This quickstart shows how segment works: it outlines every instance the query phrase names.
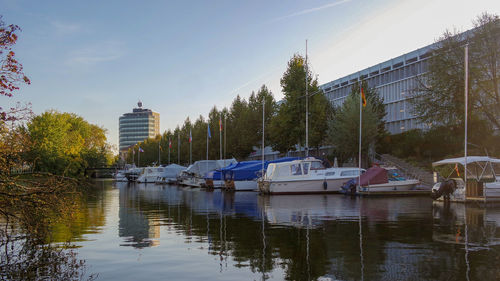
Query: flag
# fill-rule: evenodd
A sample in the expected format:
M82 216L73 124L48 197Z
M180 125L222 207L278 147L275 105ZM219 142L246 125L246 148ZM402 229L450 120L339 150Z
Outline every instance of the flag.
M222 121L220 117L219 119L219 128L221 132L223 128L222 125Z
M169 148L172 148L172 142L169 138Z
M144 151L140 146L138 150L140 152L144 152Z
M207 126L207 130L208 138L212 138L211 137L210 127L208 123Z
M456 172L458 177L460 177L459 168L458 170L458 165L456 162L455 167L456 168L454 168Z
M190 128L189 137L189 143L193 142L192 141L192 137L191 130Z
M365 108L367 103L366 98L362 87L361 89L362 104L363 108L364 106Z

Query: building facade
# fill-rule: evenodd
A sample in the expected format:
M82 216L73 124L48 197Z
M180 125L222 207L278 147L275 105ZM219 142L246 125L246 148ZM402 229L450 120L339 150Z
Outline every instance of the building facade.
M132 112L123 114L119 119L119 149L122 151L135 144L149 138L153 138L160 133L160 114L149 109L142 108L142 103L138 101L138 107L134 108Z
M410 93L420 81L419 77L427 71L428 67L428 60L432 54L432 50L435 46L435 43L365 69L319 86L333 105L338 106L342 105L346 98L350 93L353 85L362 80L366 81L369 87L374 88L383 99L386 106L385 124L387 131L394 135L409 130L418 128L423 129L427 128L426 124L423 124L418 121L418 117L413 114L412 106L409 100L411 96Z

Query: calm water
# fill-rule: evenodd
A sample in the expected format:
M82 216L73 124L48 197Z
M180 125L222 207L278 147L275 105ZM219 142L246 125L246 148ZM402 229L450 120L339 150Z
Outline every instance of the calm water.
M77 248L78 257L86 260L88 271L99 274L99 280L357 280L500 280L500 209L484 209L463 205L437 206L428 198L353 198L336 195L261 196L254 192L227 193L217 191L211 192L183 187L104 182L97 182L95 191L89 194L84 213L76 222L78 230L72 230L72 240ZM67 231L55 229L54 236L65 236Z

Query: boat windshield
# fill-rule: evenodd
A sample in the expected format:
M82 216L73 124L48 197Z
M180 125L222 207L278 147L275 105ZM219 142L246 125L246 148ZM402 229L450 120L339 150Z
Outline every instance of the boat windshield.
M302 175L302 171L301 166L300 164L293 164L290 166L291 170L291 174L294 175Z
M357 170L351 170L343 171L341 172L341 176L358 176L359 174L359 169L355 169Z
M406 180L402 175L400 171L396 169L389 169L391 170L387 170L387 174L389 182L390 181L402 181Z
M308 174L308 170L309 170L310 163L306 162L307 163L303 163L303 174L306 175Z
M322 163L318 161L313 161L315 162L311 162L311 168L309 169L314 170L318 170L325 169L325 168Z

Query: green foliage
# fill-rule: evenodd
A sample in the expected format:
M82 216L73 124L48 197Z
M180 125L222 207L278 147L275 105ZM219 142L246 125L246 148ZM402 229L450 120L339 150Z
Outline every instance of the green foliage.
M230 109L225 108L219 111L215 106L210 111L207 119L200 115L193 124L188 116L182 127L177 127L173 132L167 131L160 137L145 140L134 147L134 154L131 147L127 154L126 162L139 164L138 149L139 145L144 151L140 156L140 166L158 164L158 143L160 143L160 162L164 164L168 163L168 147L169 139L173 142L170 151L170 163L179 163L183 165L189 165L190 153L189 135L191 130L192 140L192 162L207 159L207 127L210 126L211 137L208 141L208 159L219 159L221 152L220 138L222 138L222 151L226 147L226 158L234 157L242 160L250 154L255 146L260 146L262 135L262 103L265 102L265 123L268 127L275 113L276 101L271 93L264 84L256 94L252 93L248 101L238 96L234 99ZM177 153L179 145L178 138L180 134L180 160ZM222 132L220 132L219 120L222 120ZM224 146L224 134L226 134L226 142Z
M105 129L89 123L75 114L65 113L49 110L33 118L27 125L27 132L32 144L26 160L34 165L35 170L62 175L82 176L86 167L93 167L106 166L111 164L112 156L109 147L106 142Z
M302 56L295 54L288 63L288 67L280 81L284 98L284 102L278 107L276 115L271 122L270 130L273 149L279 151L283 152L294 149L296 144L304 145L306 132L305 128L306 110L306 76L305 61ZM312 78L312 74L309 70L307 74L309 102L309 142L310 147L318 147L322 144L326 137L327 120L331 112L331 108L330 104L319 88L317 80Z
M360 98L359 84L353 86L351 92L341 107L336 109L333 114L333 118L329 121L328 132L330 141L335 147L336 154L340 157L341 163L348 158L357 156L359 149L359 142ZM362 107L362 154L366 158L367 153L370 146L374 147L382 136L386 135L384 127L383 119L385 115L385 109L382 100L373 88L369 88L363 82L363 90L366 96L367 102L366 107Z
M437 43L437 47L433 50L434 54L429 60L428 71L414 91L413 105L416 115L421 116L422 122L435 126L443 126L463 128L465 119L464 100L465 75L464 60L465 56L464 47L465 43L469 43L469 66L468 113L469 123L468 130L470 136L477 135L483 136L494 129L500 128L500 46L499 36L500 32L500 21L497 15L484 13L478 17L474 23L475 29L465 35L465 39L457 34L447 31ZM472 126L471 124L479 124L479 126ZM494 150L491 146L487 149Z

